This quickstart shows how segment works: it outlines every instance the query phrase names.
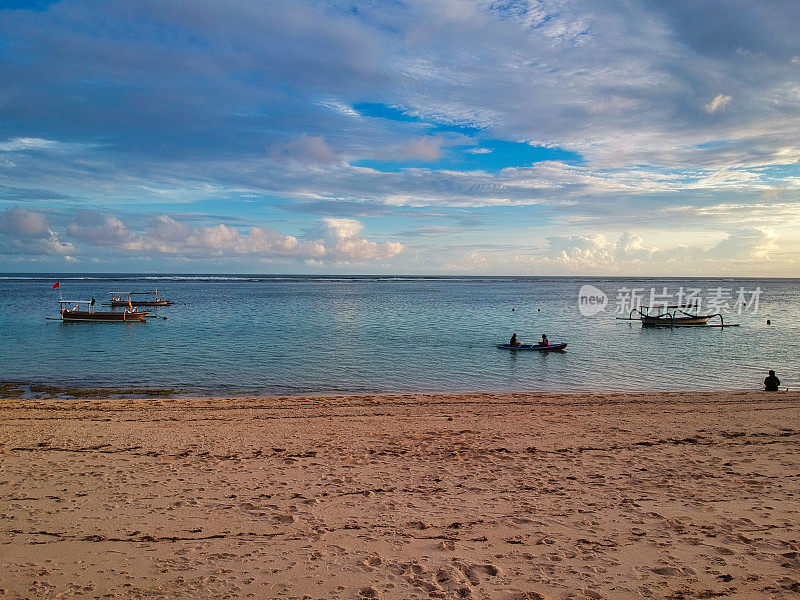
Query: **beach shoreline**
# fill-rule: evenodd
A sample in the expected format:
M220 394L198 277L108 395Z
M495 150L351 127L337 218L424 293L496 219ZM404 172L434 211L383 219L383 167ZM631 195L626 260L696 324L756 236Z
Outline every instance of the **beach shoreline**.
M800 519L800 392L666 392L660 393L545 394L349 394L265 397L136 399L2 399L0 411L0 598L500 598L795 598L800 595L798 523Z
M541 399L554 398L572 399L576 398L603 399L614 397L640 398L645 397L666 397L670 398L714 396L725 395L762 395L764 385L745 388L719 388L715 390L645 389L601 389L593 391L578 390L521 392L511 392L500 390L477 390L449 392L432 390L374 391L337 390L333 391L306 390L273 392L267 391L247 391L224 393L206 393L173 387L152 387L61 385L43 382L15 381L0 381L0 402L14 401L49 402L103 401L114 402L127 401L185 402L221 401L223 407L237 401L263 401L267 402L297 399L315 399L321 401L340 398L373 398L384 399L407 398L440 398L446 401L453 398L525 397L535 402ZM800 389L791 388L781 385L779 393L800 393Z

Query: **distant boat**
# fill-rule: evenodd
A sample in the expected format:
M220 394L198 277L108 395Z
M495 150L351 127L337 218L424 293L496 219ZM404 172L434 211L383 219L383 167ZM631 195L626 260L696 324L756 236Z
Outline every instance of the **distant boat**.
M60 308L61 320L65 322L142 322L148 313L146 311L142 311L127 309L123 311L94 311L94 301L69 301L59 300Z
M510 350L535 351L542 351L546 352L553 351L562 351L567 347L567 343L552 343L546 346L542 345L520 345L516 346L509 344L497 344L497 348Z
M702 315L697 314L699 309L697 304L683 304L651 307L643 306L632 309L627 318L617 316L618 320L640 320L643 327L729 327L738 326L738 324L725 324L722 314L718 313ZM719 323L708 324L712 318L719 318Z
M159 307L172 305L173 302L159 297L157 288L154 292L110 292L112 297L110 302L104 302L103 305L114 307L133 306ZM133 300L130 296L137 295L149 295L154 293L154 299L150 300Z

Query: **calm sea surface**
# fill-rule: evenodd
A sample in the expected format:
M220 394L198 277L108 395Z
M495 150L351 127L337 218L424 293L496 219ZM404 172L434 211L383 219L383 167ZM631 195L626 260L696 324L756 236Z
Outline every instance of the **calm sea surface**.
M363 392L561 391L758 390L769 368L775 369L784 386L800 386L800 279L675 279L492 277L435 278L428 277L192 276L0 274L0 380L82 387L171 387L184 394L261 394ZM717 288L732 289L732 305L738 290L761 290L757 311L727 312L724 321L742 323L736 328L643 329L638 321L616 321L618 290L635 288L662 293L677 294L680 287L701 289L704 298ZM50 288L58 280L65 299L108 299L108 291L158 290L161 296L177 302L143 324L101 323L67 324L45 318L58 316L58 291ZM523 342L534 341L546 332L551 342L569 342L566 353L508 352L495 348L515 331ZM609 294L606 310L586 318L578 310L578 290L587 283Z

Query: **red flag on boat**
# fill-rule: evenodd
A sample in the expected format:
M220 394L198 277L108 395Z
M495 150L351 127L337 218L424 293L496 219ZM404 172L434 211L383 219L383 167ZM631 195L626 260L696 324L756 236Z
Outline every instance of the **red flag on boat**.
M51 289L55 289L60 288L60 282L55 282L57 283L53 284Z

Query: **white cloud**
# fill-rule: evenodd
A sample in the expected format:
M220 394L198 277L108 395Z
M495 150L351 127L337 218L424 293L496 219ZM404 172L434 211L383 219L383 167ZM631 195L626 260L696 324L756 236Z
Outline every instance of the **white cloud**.
M33 137L16 137L0 142L0 152L6 152L10 153L19 152L31 152L29 151L59 153L85 150L93 147L93 144L82 144L62 142L55 140Z
M548 254L545 258L546 261L552 261L560 264L567 269L574 270L587 269L591 270L606 269L614 269L615 262L614 253L614 244L610 242L602 235L594 236L554 236L547 239L548 245Z
M351 239L357 237L363 228L363 224L356 220L344 218L324 218L323 221L326 233L332 238L336 240Z
M7 152L13 152L29 150L46 150L58 147L59 143L53 140L49 140L40 138L13 138L0 143L0 151Z
M323 223L323 229L322 233L326 246L326 255L342 262L356 261L355 262L394 257L403 251L403 244L395 242L388 242L380 243L366 240L359 235L364 226L358 220L339 218L324 218Z
M411 141L401 147L398 152L398 158L402 160L412 160L435 161L441 157L441 152L442 140L432 136L426 136Z
M434 136L422 136L383 147L369 153L368 158L384 161L413 161L432 162L438 160L442 155L442 147L445 143L444 139ZM371 177L380 176L378 171L370 169ZM350 170L350 174L356 174L360 171L356 169Z
M319 101L319 105L323 107L354 119L360 119L361 115L356 111L346 104L337 100L331 99L328 99Z
M720 242L709 247L678 245L667 248L649 247L642 236L629 232L623 232L614 243L601 235L593 236L555 237L548 238L549 245L546 260L557 263L575 271L640 272L647 273L646 269L654 269L660 274L666 265L676 262L680 264L700 263L704 267L714 269L712 265L729 264L735 261L747 261L756 262L769 260L770 256L777 248L775 232L767 229L744 228L729 232Z
M216 256L251 256L265 258L295 258L316 257L320 255L318 243L311 241L300 242L295 237L285 235L273 229L254 227L247 234L243 234L236 228L224 224L196 227L179 222L165 214L155 217L146 230L119 247L161 254L173 254L198 259Z
M654 253L658 252L657 248L647 248L644 244L644 238L640 235L627 232L623 232L617 240L615 248L615 258L620 261L647 261L651 259Z
M0 232L10 236L23 238L27 237L34 238L44 238L49 236L50 232L46 217L41 213L19 208L12 208L0 213Z
M0 245L0 253L36 255L60 255L65 256L74 251L74 247L70 242L62 241L57 233L50 229L48 221L45 215L41 213L20 208L13 208L0 212L0 241L4 237L7 244Z
M729 233L731 234L709 250L709 257L724 260L749 260L753 259L766 260L778 249L777 242L777 235L770 229L745 228Z
M122 246L131 240L132 233L118 217L85 211L79 218L68 225L67 232L70 237L89 242L96 245Z
M525 250L508 246L488 246L445 255L435 262L423 259L426 271L481 273L500 275L544 275L568 273L606 275L674 276L677 268L682 275L712 276L741 274L766 275L779 275L782 266L773 259L783 249L775 233L766 229L744 228L731 231L715 241L702 245L684 245L675 243L662 247L647 243L644 235L625 231L611 238L601 235L550 236L546 238L547 247L532 247Z
M730 103L732 99L731 96L719 94L715 97L708 104L704 105L704 110L709 114L724 110Z
M299 137L289 141L272 145L271 156L274 160L281 162L297 162L305 164L318 165L323 165L333 163L338 160L336 153L330 148L322 136L311 136L304 134Z
M196 259L215 257L254 257L266 259L349 262L358 263L394 257L403 250L403 245L395 242L375 242L364 239L361 235L363 224L357 220L330 218L323 219L315 237L299 239L270 228L252 227L248 233L242 233L238 228L221 223L213 226L194 226L178 221L167 215L157 215L141 232L132 231L118 217L85 212L67 226L67 231L70 236L93 245L157 255L173 255Z

